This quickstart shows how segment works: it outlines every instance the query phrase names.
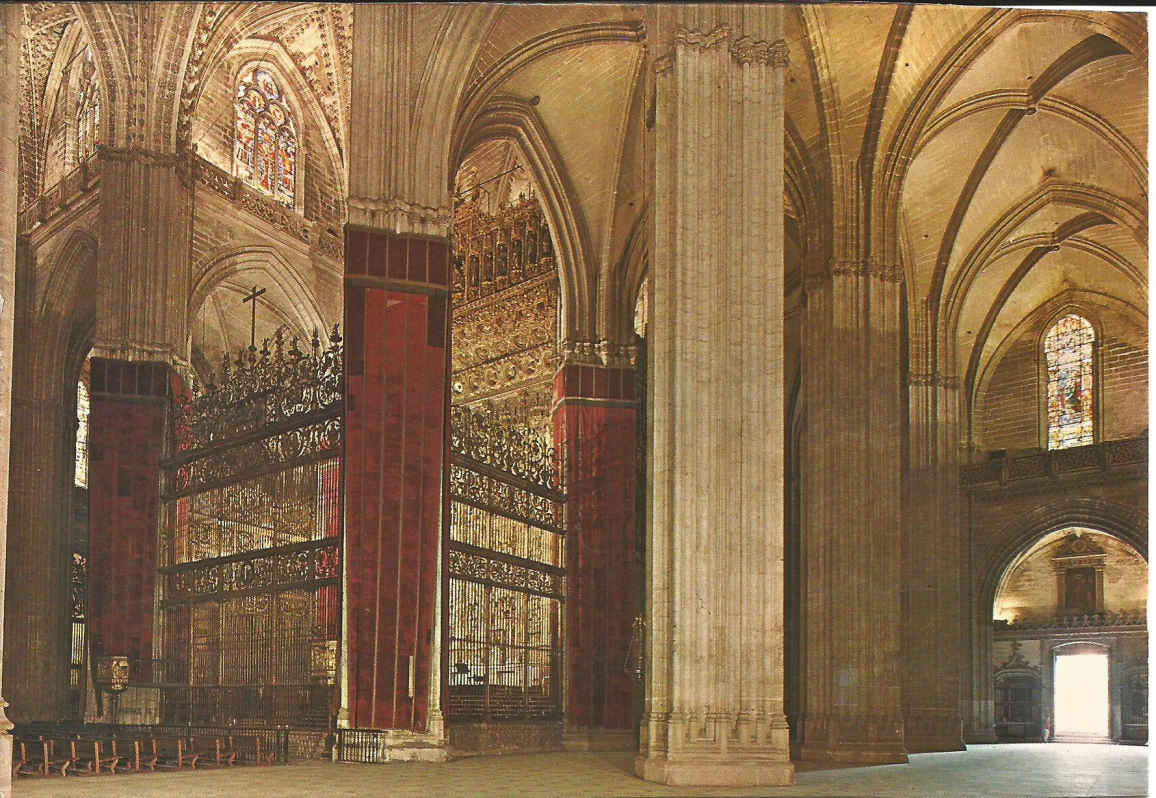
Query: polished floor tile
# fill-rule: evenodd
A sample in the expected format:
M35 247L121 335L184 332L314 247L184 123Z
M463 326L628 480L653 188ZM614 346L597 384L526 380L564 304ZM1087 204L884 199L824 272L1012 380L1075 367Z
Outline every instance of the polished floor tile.
M800 768L795 786L781 788L703 789L671 788L642 781L631 775L631 755L608 753L557 753L465 758L442 764L420 763L362 765L309 762L277 767L92 777L48 778L20 777L13 798L56 797L241 798L263 796L398 796L542 797L649 796L931 796L947 798L1013 796L1136 796L1148 795L1148 747L1068 744L1020 744L1016 745L977 745L964 752L913 755L909 764L829 769Z

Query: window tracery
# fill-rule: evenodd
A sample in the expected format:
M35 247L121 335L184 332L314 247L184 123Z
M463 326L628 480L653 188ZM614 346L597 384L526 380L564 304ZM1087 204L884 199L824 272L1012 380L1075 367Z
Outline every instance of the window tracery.
M80 78L76 98L77 161L83 161L94 153L99 142L100 104L100 92L91 47L86 47L80 62Z
M238 83L235 99L234 158L234 175L290 207L294 204L296 175L297 138L291 113L285 103L278 84L270 72L256 67L247 71Z
M1093 347L1095 335L1092 325L1080 315L1071 314L1061 317L1048 331L1044 340L1044 349L1047 377L1048 450L1093 444L1094 440Z

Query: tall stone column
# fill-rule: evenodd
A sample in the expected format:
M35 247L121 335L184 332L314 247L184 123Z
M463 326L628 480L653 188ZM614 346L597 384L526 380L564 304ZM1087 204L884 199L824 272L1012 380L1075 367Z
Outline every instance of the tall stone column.
M152 682L153 632L159 510L160 462L165 453L167 437L167 409L175 376L168 364L161 362L135 362L95 358L91 362L89 437L89 587L88 623L92 656L127 656L130 660L130 682Z
M634 746L633 678L625 672L636 608L637 568L635 545L636 427L638 410L634 368L628 364L610 367L582 362L564 365L555 376L554 445L565 454L567 587L566 613L567 725L564 743L571 750L626 749Z
M346 569L344 703L342 721L354 726L427 733L440 740L444 733L438 701L441 675L437 641L444 474L448 428L450 203L448 184L438 176L416 173L412 81L425 58L413 50L413 9L398 5L359 5L355 7L350 162L350 218L345 230L345 342L346 450L345 463Z
M901 453L898 445L902 419L899 372L901 269L868 262L838 262L824 275L809 276L806 286L802 363L806 410L803 433L802 540L806 593L804 598L806 695L802 723L802 758L867 763L905 762L900 670L901 504Z
M908 362L913 365L908 376L909 433L905 469L902 555L903 569L903 708L905 747L909 753L963 749L960 703L960 675L965 666L960 650L967 604L961 604L960 515L957 456L959 436L958 381L931 368L927 350L929 324L918 325L927 315L917 314L917 329L912 331Z
M669 6L654 7L651 39L663 53L656 61L654 236L651 251L652 317L649 322L649 435L652 443L648 508L646 694L636 771L643 778L669 784L769 785L793 782L783 701L784 260L783 255L783 78L786 62L781 6Z
M22 7L17 3L9 3L0 12L0 150L0 664L4 661L4 622L9 480L9 459L11 444L13 338L14 324L18 188L19 184L18 165L19 109L21 23ZM0 798L8 798L11 794L12 751L11 724L6 717L2 673L0 665Z

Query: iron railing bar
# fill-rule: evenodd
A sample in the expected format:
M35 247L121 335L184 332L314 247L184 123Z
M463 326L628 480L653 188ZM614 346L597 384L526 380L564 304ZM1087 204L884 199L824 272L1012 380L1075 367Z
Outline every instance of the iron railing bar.
M469 471L489 477L499 482L519 488L525 491L558 503L565 503L565 493L557 490L506 472L496 467L474 459L463 453L451 451L451 465L458 465Z
M312 549L318 549L341 544L341 536L333 536L279 546L243 552L236 554L191 561L158 568L157 572L165 575L207 569L212 566L242 561L267 559L274 556Z
M305 428L326 420L344 418L344 402L340 401L322 408L288 417L272 424L259 427L249 432L196 449L184 451L160 462L160 468L167 470L178 468L191 462L217 453L276 436L282 433Z
M282 471L287 471L300 466L331 459L340 461L341 453L331 449L327 449L244 471L226 478L202 482L179 490L162 492L160 497L163 502L170 502L192 495L198 495L245 482ZM167 479L176 475L167 473Z
M562 536L566 535L564 527L557 526L548 524L540 520L521 515L488 503L472 499L465 498L451 493L450 500L454 502L525 524L536 529L541 529Z

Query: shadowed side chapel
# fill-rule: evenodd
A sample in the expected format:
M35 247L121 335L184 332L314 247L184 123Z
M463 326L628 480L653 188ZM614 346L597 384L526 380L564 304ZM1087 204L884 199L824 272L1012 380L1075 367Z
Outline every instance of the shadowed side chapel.
M226 793L264 783L245 763L293 763L312 780L358 791L359 767L396 762L434 794L520 781L489 754L533 754L542 794L741 787L785 794L934 789L964 793L989 772L991 794L1014 794L1008 775L1024 771L1023 789L1142 792L1148 730L1148 375L1147 16L1113 11L869 3L608 5L42 2L3 5L0 31L0 797L75 793L78 772L94 790L184 792L208 765Z

